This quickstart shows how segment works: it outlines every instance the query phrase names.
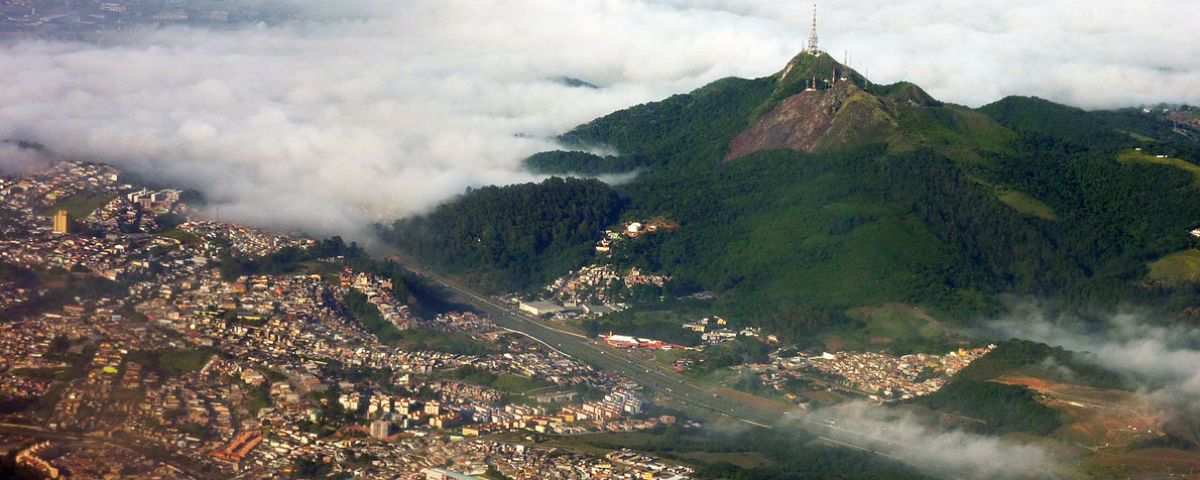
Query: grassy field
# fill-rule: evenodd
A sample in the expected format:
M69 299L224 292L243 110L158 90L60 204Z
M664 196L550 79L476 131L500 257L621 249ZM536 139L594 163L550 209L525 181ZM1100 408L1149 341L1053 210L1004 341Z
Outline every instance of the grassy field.
M677 301L668 305L656 304L637 306L627 310L607 315L598 319L599 333L604 334L611 332L617 334L659 339L664 341L686 345L694 345L700 342L700 335L681 328L681 324L702 318L712 316L710 305L704 302L693 302ZM568 325L579 325L569 321Z
M203 243L203 239L189 232L176 228L172 228L165 231L160 234L161 236L175 239L186 245L198 245Z
M1117 131L1121 133L1129 135L1130 137L1142 142L1153 142L1158 141L1151 137L1134 132L1118 129Z
M178 349L176 350L166 350L153 352L143 351L134 352L127 356L127 360L137 362L144 366L148 371L156 371L165 376L175 376L200 370L213 354L211 349L198 349L192 350Z
M483 343L463 334L443 332L427 329L411 329L403 331L399 339L389 342L394 346L406 350L425 350L461 354L484 354L495 350L494 346Z
M1057 217L1053 209L1040 201L1022 192L1014 190L997 191L997 198L1007 205L1024 214L1048 220L1056 220Z
M62 199L50 207L41 212L43 215L52 216L59 210L66 210L70 219L77 219L85 217L97 209L105 205L115 197L109 194L100 194L92 192L81 192L81 193L68 197Z
M1200 470L1200 452L1190 452L1171 449L1151 448L1116 454L1099 453L1086 459L1082 466L1084 472L1094 478L1128 478L1132 479L1185 478L1196 478L1192 474ZM1162 475L1163 470L1173 472L1168 478Z
M668 365L672 365L675 361L684 356L690 351L686 350L674 349L672 350L658 350L654 351L655 361L661 364Z
M1200 281L1200 250L1184 250L1163 257L1150 263L1147 277L1151 280L1173 285L1191 282Z
M21 376L36 379L65 380L71 380L76 377L72 368L68 367L47 367L45 368L20 368L12 370L13 375Z
M857 308L847 312L850 317L862 323L863 327L853 331L843 331L828 335L823 338L828 348L836 350L856 350L893 347L906 351L913 350L928 350L928 353L940 353L953 340L940 323L923 310L904 304L886 304L881 306Z
M551 437L542 445L558 447L593 455L602 455L610 451L624 447L636 450L650 450L668 441L667 437L660 433L631 432L623 433L600 433L570 436ZM669 456L684 463L699 464L726 462L750 468L772 465L772 461L757 453L745 452L716 452L679 450ZM687 439L702 439L704 435L697 433L689 433L684 435ZM741 428L735 424L728 428Z
M1124 164L1143 164L1168 166L1180 169L1190 173L1193 177L1193 184L1200 188L1200 166L1191 163L1177 158L1158 158L1151 154L1138 151L1127 151L1122 153L1118 157L1118 161Z
M299 265L299 272L310 275L316 274L329 281L335 281L342 267L335 263L317 260L305 261Z
M512 374L500 374L491 385L494 388L507 392L521 394L547 386L547 384L536 380Z

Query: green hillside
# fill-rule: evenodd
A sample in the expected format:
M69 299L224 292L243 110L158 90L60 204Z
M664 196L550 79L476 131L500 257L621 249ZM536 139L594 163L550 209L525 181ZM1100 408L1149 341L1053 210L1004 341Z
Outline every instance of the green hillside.
M616 220L620 209L620 199L607 185L595 180L551 178L537 184L526 184L507 187L487 187L469 191L455 202L442 205L429 214L401 220L382 232L385 239L449 271L464 275L476 284L493 291L517 291L540 285L584 263L590 255L599 231Z
M1179 306L1197 299L1190 282L1151 285L1146 279L1150 262L1194 245L1188 231L1200 224L1200 192L1192 175L1200 158L1197 144L1129 111L1089 112L1033 98L1011 97L976 110L935 101L914 84L872 85L848 69L838 84L825 80L841 67L827 57L802 54L776 75L755 80L725 79L689 93L619 111L575 128L559 138L570 149L609 148L621 153L610 157L560 152L536 156L528 163L539 171L595 173L639 169L637 180L618 187L625 218L670 218L680 228L655 240L646 262L675 276L671 291L680 294L703 289L719 293L713 308L733 318L763 325L794 338L847 328L847 316L828 313L889 304L917 305L940 319L966 319L998 310L1000 296L1012 294L1048 297L1082 307L1155 299ZM559 267L588 260L583 250L566 248L579 256L551 261L538 270L543 279ZM1171 153L1170 161L1135 154L1134 149ZM745 153L730 159L731 147ZM585 245L582 233L572 240Z

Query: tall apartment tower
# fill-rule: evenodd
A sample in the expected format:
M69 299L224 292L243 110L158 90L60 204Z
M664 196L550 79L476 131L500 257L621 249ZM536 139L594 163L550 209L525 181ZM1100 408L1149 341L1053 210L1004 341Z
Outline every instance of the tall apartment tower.
M391 424L388 420L378 419L370 423L369 431L372 437L380 440L385 439L390 433Z
M55 233L64 234L68 233L69 227L69 219L66 210L59 210L54 216L53 230Z

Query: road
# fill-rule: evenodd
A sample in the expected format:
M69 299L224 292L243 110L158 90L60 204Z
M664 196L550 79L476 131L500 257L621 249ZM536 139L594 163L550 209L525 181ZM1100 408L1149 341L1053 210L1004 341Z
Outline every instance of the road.
M524 314L509 306L475 292L453 280L419 267L398 252L391 252L411 271L449 291L453 296L452 301L469 305L488 314L496 325L507 330L527 336L563 354L601 369L620 373L639 384L683 404L758 427L769 428L783 418L782 411L770 411L752 406L733 398L717 394L694 380L678 374L668 367L653 361L634 357L624 350L611 347L605 344Z
M912 464L911 460L898 452L919 447L919 440L881 438L826 419L815 419L800 411L783 412L760 408L733 397L720 394L650 359L642 359L629 355L626 350L618 349L525 314L508 305L478 293L466 286L422 267L410 257L391 247L386 253L412 272L448 290L453 296L450 301L469 305L489 315L495 324L509 331L527 336L560 353L602 369L620 373L641 385L682 404L730 419L763 428L772 429L781 422L806 430L825 443L869 452L898 462ZM1059 479L1054 472L1031 466L1040 478ZM941 474L946 478L958 480L956 476Z

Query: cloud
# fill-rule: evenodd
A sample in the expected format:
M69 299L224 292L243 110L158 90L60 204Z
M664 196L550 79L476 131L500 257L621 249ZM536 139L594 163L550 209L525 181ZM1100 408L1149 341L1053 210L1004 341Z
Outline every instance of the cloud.
M1074 351L1093 353L1086 357L1099 365L1115 371L1134 374L1149 383L1160 382L1176 382L1187 379L1200 388L1200 330L1178 323L1153 322L1148 313L1127 311L1105 316L1098 324L1090 323L1071 315L1050 316L1035 306L1022 306L1015 309L1015 314L994 322L992 327L1007 335L1046 343Z
M1200 33L1189 27L1190 19L1200 17L1200 4L1189 0L1134 2L1077 0L997 2L962 2L950 0L857 0L846 2L820 2L821 46L839 58L849 50L853 65L881 84L910 79L940 99L977 107L1008 95L1034 95L1086 108L1115 108L1155 102L1200 104L1200 93L1194 86L1200 84ZM799 26L807 25L812 13L812 2L771 2L755 0L678 0L671 3L726 10L734 14L774 19Z
M176 28L127 32L95 44L27 40L0 44L0 137L37 141L64 156L109 162L153 179L202 190L223 219L323 233L349 233L371 222L421 212L471 186L536 180L518 164L526 155L554 147L554 135L613 110L692 89L724 76L757 77L773 73L805 45L810 13L808 4L754 0L578 0L574 1L430 0L326 2L295 0L308 13L306 21L228 31ZM914 80L942 99L976 106L1008 94L1034 94L1086 107L1108 107L1160 101L1200 103L1200 44L1190 23L1200 12L1192 1L1165 1L1143 6L1120 2L1031 2L964 6L960 2L863 0L822 7L822 45L833 52L852 51L855 65L880 81ZM581 79L602 88L571 87L562 77Z
M1137 311L1125 311L1103 317L1099 323L1085 321L1072 315L1050 316L1035 304L1016 307L1012 315L994 322L991 327L1004 335L1037 341L1074 351L1092 353L1079 358L1117 372L1125 373L1138 383L1137 387L1159 406L1174 414L1175 420L1183 421L1196 431L1194 441L1200 441L1200 330L1177 322L1155 321L1152 313Z
M870 405L864 402L856 401L836 407L825 408L809 413L795 413L789 416L790 421L804 423L818 431L828 432L828 437L836 444L846 443L866 448L928 472L953 478L1047 478L1060 467L1041 447L955 430L946 430L925 425L909 412ZM1012 459L1022 459L1018 464Z
M0 172L7 172L22 173L46 167L50 165L52 161L42 154L38 149L20 145L15 142L6 142L0 141Z

